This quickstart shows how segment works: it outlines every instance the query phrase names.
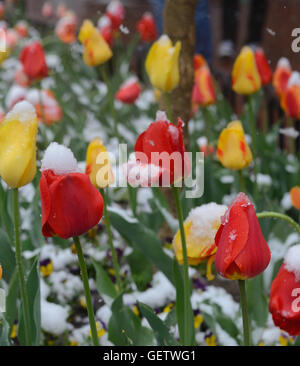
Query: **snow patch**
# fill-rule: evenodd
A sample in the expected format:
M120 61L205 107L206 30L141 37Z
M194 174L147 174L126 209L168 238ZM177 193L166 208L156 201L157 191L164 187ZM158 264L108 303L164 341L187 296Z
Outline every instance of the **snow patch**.
M68 174L74 172L78 172L78 166L77 161L74 156L72 151L68 148L53 141L48 147L45 152L42 162L41 171L48 170L52 170L55 174L59 175Z

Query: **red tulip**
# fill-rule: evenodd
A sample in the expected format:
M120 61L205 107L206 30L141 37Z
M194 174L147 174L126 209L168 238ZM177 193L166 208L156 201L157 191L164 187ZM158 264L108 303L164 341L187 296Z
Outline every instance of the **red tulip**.
M288 116L294 119L299 119L300 117L300 73L298 72L293 72L290 77L287 84L286 89L281 98L281 106L285 112L287 116Z
M143 15L137 24L136 27L140 35L142 40L145 42L152 42L156 39L158 34L153 16L151 13L147 12L143 14Z
M122 4L118 1L114 0L115 1L111 1L107 7L106 14L111 20L113 29L116 30L118 30L124 18L125 13L124 12L124 8Z
M117 92L115 98L116 96L116 99L124 103L131 104L133 104L139 96L141 91L141 88L139 84L135 78L133 79L131 78L124 83Z
M254 207L249 199L244 193L240 193L234 200L222 219L222 223L215 237L215 242L218 247L215 260L216 270L222 276L233 280L238 279L247 279L258 275L265 270L269 263L270 259L270 250L262 235Z
M54 12L54 11L53 7L51 3L47 1L48 2L45 2L42 8L42 15L46 18L48 18L52 16Z
M48 75L48 68L46 63L45 54L42 45L37 41L36 41L24 47L21 53L20 57L20 61L22 62L24 71L30 80L40 80Z
M101 35L109 45L111 47L113 43L114 35L112 24L112 23L109 17L105 15L103 15L99 20L97 24L97 26Z
M269 306L269 310L271 313L273 318L274 324L287 332L291 335L300 335L300 265L299 261L300 255L300 245L297 245L290 248L284 262L281 266L277 275L273 281L271 288Z
M138 138L136 142L135 149L136 162L134 168L140 165L142 173L147 175L149 167L149 181L153 182L159 179L160 185L167 186L184 177L190 174L191 168L189 157L185 152L182 130L183 123L179 117L177 125L176 125L168 121L164 113L161 114L158 114L157 120L150 125ZM129 168L133 169L132 162L129 167ZM144 176L142 181L148 181ZM154 173L154 177L150 176Z
M71 151L63 146L53 143L46 150L42 164L42 170L40 184L40 188L42 211L42 234L47 237L58 236L65 239L83 234L93 227L98 224L102 216L103 210L103 199L100 193L92 184L88 175L76 172L77 163Z
M265 56L264 51L260 48L258 48L255 52L255 59L258 70L261 80L262 85L266 85L270 83L272 80L272 71Z
M292 73L290 64L288 59L284 58L282 58L278 61L273 77L273 85L276 93L279 98L285 93L287 87L288 81Z

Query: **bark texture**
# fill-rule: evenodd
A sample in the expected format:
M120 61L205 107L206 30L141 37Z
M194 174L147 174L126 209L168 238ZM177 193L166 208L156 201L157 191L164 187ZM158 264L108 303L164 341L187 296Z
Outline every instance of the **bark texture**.
M172 42L181 41L181 50L179 60L179 65L180 79L178 87L171 92L172 113L175 121L171 121L175 123L179 115L185 123L184 132L186 146L188 149L188 143L187 124L191 114L191 98L194 79L194 75L193 58L195 50L195 10L198 0L165 0L164 15L164 33L168 35L172 41Z
M178 87L171 92L171 102L172 114L175 121L171 121L176 124L178 116L185 122L184 131L184 140L186 148L189 152L188 129L187 131L188 122L191 116L191 99L194 80L194 69L193 58L195 50L195 10L198 0L165 0L165 4L163 17L164 21L164 33L169 36L173 43L177 41L181 41L181 50L179 60L179 65L180 79ZM175 202L171 188L162 188L162 191L168 202L170 209L174 216L177 216ZM160 236L170 236L171 232L166 224L161 229ZM160 102L160 108L165 110L165 99L163 95Z

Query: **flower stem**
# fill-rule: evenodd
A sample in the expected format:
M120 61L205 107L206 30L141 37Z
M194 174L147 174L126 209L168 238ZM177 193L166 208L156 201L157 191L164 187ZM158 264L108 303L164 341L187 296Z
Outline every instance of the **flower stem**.
M245 185L245 181L242 173L242 170L238 170L239 179L240 191L245 193L246 191Z
M252 140L252 149L254 168L254 197L257 197L258 190L257 183L257 166L256 162L257 154L256 135L256 128L254 112L253 113L252 98L250 94L248 97L248 103L250 119L251 136Z
M187 248L184 227L184 223L182 209L180 201L179 192L179 188L172 186L172 188L176 204L178 218L180 230L181 241L183 257L184 291L184 333L183 338L181 341L183 345L187 346L191 346L192 340L190 339L190 335L193 330L193 324L191 324L191 311L192 311L190 299L190 284L188 270Z
M168 118L172 123L173 121L173 117L171 101L171 97L170 93L165 92L164 94L165 94L167 109Z
M202 111L205 123L205 129L207 141L209 144L211 141L211 125L213 121L213 119L208 108L205 106L203 106L202 109Z
M15 250L17 269L18 273L19 283L23 313L24 321L25 339L26 345L31 345L30 322L29 302L26 287L24 271L22 261L22 252L20 239L19 220L19 212L18 191L18 187L13 190L13 210L14 220L15 242Z
M258 219L265 218L277 218L285 221L289 223L290 225L294 227L294 228L300 236L300 225L290 217L289 216L284 214L271 211L269 212L266 211L266 212L257 213L257 217Z
M240 293L240 301L242 309L243 326L244 340L244 346L250 346L251 344L250 334L250 330L248 312L247 304L246 291L246 281L244 280L238 280Z
M114 94L113 96L111 85L106 72L106 71L103 64L102 67L100 67L101 76L107 87L108 93L109 102L112 116L114 125L114 133L118 140L119 145L121 141L120 139L120 136L118 130L118 124L116 112L114 105Z
M95 321L93 309L91 297L89 285L87 269L86 266L79 238L78 237L74 237L73 239L75 244L77 254L81 272L81 276L83 281L85 295L87 307L89 321L91 330L92 338L94 346L99 346L99 341L97 331L96 323Z
M100 191L103 197L104 203L104 212L105 224L107 232L108 237L108 241L112 255L113 266L116 278L117 285L118 289L118 291L122 291L122 283L120 275L120 269L119 267L117 254L113 244L113 238L109 216L109 214L107 208L107 198L106 193L104 189L100 189Z
M291 154L295 154L295 141L293 137L287 138L288 140L288 149ZM292 118L291 117L287 117L287 126L290 128L294 128L294 122Z

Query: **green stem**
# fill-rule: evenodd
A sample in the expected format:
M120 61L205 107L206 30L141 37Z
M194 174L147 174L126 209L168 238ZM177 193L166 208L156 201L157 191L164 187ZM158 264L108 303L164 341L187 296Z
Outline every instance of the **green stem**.
M269 122L268 119L268 106L267 93L265 88L263 88L263 131L265 135L268 131Z
M273 212L272 211L268 212L267 211L265 212L257 213L257 217L258 219L265 218L277 218L283 220L287 222L292 226L293 226L299 235L300 237L300 225L290 217L287 215L281 213Z
M121 141L120 136L118 130L118 124L116 112L114 105L114 96L112 90L111 85L106 72L105 67L103 64L100 68L101 76L107 87L108 93L109 102L112 116L113 117L114 129L115 136L117 137L119 145Z
M172 105L171 103L171 94L166 92L163 94L165 94L167 109L168 118L172 123L173 121Z
M188 270L187 248L184 227L184 223L182 209L180 201L179 192L180 194L179 188L172 186L172 188L176 204L178 218L180 230L181 241L183 257L183 263L184 285L184 331L183 338L181 341L183 346L191 346L192 341L190 338L191 333L193 330L193 324L191 324L191 311L192 311L190 299L190 284Z
M254 196L256 199L258 191L257 182L257 166L256 162L257 154L256 135L256 126L254 112L253 113L252 98L250 94L248 97L248 103L250 118L251 137L252 139L252 149L254 168Z
M81 272L81 276L83 281L84 290L86 301L87 308L89 321L91 330L92 338L94 346L99 346L99 341L98 337L96 324L94 316L93 308L90 290L89 286L88 275L86 266L79 238L78 237L74 237L73 239L75 244L77 254L80 268Z
M14 219L15 241L15 252L17 268L18 273L19 283L23 313L25 334L25 339L26 345L31 345L30 316L28 295L26 289L26 285L24 271L22 261L22 251L20 239L19 220L19 214L18 191L18 187L13 190L13 211Z
M207 141L209 144L211 141L211 125L213 121L212 117L208 108L204 106L203 108L202 106L202 111L205 123L205 129L206 133Z
M242 310L243 326L244 342L244 346L250 346L251 344L250 334L250 330L248 312L247 304L246 291L246 281L244 280L238 280L240 293L240 301Z
M243 178L242 170L238 170L239 180L240 188L240 192L246 192L245 183L244 176Z
M286 139L290 140L289 141L289 151L291 154L295 154L296 149L295 148L295 139L292 137ZM287 117L287 123L288 127L293 128L294 128L294 122L292 118L291 117Z
M105 224L108 236L108 241L112 255L113 266L116 278L117 286L119 291L123 290L122 289L122 283L120 274L120 270L118 262L117 254L113 244L113 238L109 216L109 214L107 208L107 198L104 189L100 189L100 191L103 197L104 203L104 212Z

